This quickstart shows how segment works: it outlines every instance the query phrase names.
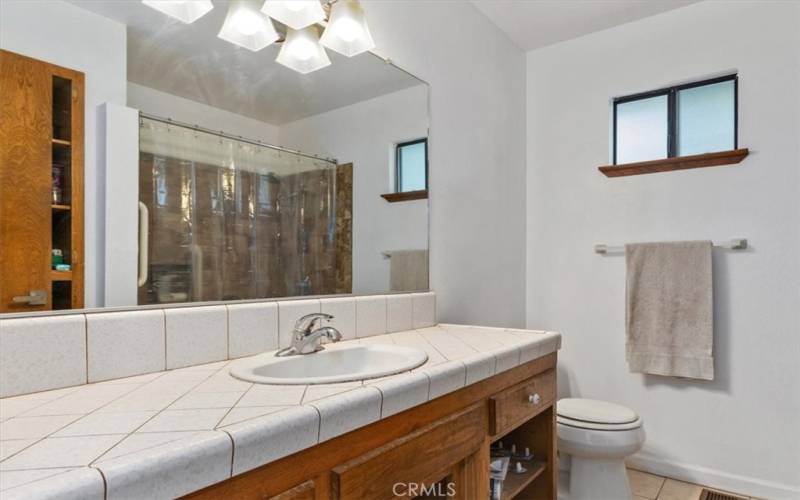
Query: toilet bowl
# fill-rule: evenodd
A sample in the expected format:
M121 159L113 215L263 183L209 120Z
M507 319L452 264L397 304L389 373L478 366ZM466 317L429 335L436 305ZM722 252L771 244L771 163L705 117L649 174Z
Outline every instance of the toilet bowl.
M640 450L645 440L645 434L641 418L633 411L626 407L608 402L590 399L566 398L557 402L557 429L559 458L568 457L569 463L567 490L559 493L559 498L573 500L628 500L632 498L624 463L625 458Z

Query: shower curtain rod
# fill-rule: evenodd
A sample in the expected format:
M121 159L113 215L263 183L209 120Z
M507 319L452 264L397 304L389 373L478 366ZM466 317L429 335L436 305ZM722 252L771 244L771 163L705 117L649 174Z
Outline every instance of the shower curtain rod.
M316 155L309 154L283 147L272 145L256 139L250 139L203 127L175 120L146 113L139 111L140 119L144 118L198 131L237 141L242 142L296 155L311 159L325 161L335 165L339 163L336 159L323 157Z

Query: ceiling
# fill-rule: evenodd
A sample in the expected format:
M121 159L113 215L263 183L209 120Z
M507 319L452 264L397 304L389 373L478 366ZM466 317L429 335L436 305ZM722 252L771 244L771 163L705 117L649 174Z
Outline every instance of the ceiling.
M142 4L140 0L70 0L72 4L127 25L127 67L129 81L171 94L272 124L279 125L424 83L370 53L348 58L327 50L332 65L307 75L302 75L275 62L280 46L274 44L258 52L252 52L219 39L217 35L227 12L228 0L213 0L215 9L191 24L184 24Z
M527 51L654 15L699 1L697 0L472 0L473 5L503 31L522 49Z

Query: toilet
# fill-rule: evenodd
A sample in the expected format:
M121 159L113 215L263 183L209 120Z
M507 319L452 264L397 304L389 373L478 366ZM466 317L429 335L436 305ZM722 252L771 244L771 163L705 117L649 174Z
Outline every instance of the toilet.
M645 435L642 420L634 411L624 406L600 400L572 398L558 400L557 409L557 431L559 460L569 460L567 491L560 492L559 498L574 500L630 500L632 496L625 469L624 459L640 450L645 440Z

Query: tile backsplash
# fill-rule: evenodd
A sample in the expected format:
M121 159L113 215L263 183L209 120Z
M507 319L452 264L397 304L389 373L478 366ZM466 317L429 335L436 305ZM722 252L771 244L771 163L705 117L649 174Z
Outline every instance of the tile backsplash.
M88 381L101 381L156 371L165 370L165 315L163 310L140 310L86 315L86 325Z
M332 325L341 331L345 339L360 338L396 331L433 326L436 322L435 293L427 292L372 296L355 296L241 303L224 305L176 307L109 312L90 312L77 314L0 319L0 398L78 385L252 355L288 346L295 321L308 312L326 312L335 316Z

